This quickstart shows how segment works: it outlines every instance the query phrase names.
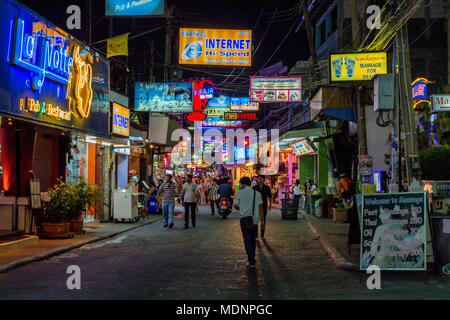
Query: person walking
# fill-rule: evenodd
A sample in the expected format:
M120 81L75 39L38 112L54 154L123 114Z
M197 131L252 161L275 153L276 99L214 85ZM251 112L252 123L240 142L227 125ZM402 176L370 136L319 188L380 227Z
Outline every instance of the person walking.
M164 222L164 227L172 228L174 226L173 221L173 216L175 204L175 199L176 185L172 181L172 176L168 174L166 177L166 181L162 183L158 191L158 196L162 193L162 203Z
M184 203L183 203L185 210L185 229L189 229L189 215L191 214L192 227L196 227L196 209L197 203L199 196L199 189L196 183L191 180L193 180L192 175L187 175L187 182L183 185L181 194L184 198Z
M255 255L256 247L256 232L259 218L261 217L261 223L264 224L263 215L263 205L261 193L256 191L251 188L251 180L247 177L240 178L240 189L236 195L236 198L234 202L234 208L240 212L240 226L243 237L245 249L248 257L249 268L254 268L256 261Z
M219 208L220 196L218 192L218 184L216 179L212 179L212 184L209 190L209 200L211 208L211 215L213 216L215 215L215 211L214 207L216 206L218 212Z
M261 194L263 207L263 215L261 218L261 237L264 241L265 238L266 222L267 213L272 209L272 195L271 190L269 186L265 184L265 177L261 175L260 174L257 178L257 185L252 188L257 191ZM258 227L257 225L255 239L259 238L258 237Z
M298 212L300 200L302 195L301 191L301 187L299 179L297 179L294 186L293 187L293 203L295 209L296 207L296 212Z

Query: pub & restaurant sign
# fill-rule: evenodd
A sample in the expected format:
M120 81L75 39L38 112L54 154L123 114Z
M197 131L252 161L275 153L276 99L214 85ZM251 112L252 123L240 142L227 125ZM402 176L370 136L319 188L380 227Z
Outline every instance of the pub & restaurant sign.
M75 129L105 136L109 134L109 64L108 60L76 40L65 32L49 23L19 3L4 0L0 0L0 26L5 32L0 35L1 51L5 53L0 56L0 91L8 92L8 95L0 95L0 112L42 124L49 124L63 128Z

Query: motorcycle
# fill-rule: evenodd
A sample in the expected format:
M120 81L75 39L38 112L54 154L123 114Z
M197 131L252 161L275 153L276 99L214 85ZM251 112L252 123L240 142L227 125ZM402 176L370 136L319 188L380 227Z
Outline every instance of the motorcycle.
M231 213L232 209L232 205L230 200L226 198L221 198L219 204L219 211L218 209L219 215L220 215L225 219Z

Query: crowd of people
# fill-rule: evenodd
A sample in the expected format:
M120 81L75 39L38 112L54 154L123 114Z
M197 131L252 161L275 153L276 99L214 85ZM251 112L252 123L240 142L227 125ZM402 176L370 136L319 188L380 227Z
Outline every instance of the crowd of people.
M240 213L240 226L249 263L248 267L255 268L255 258L256 242L260 236L263 241L265 240L267 214L272 208L273 201L272 190L266 182L265 177L260 175L251 179L247 177L241 178L239 182L239 191L235 192L232 182L228 177L213 178L209 177L194 177L189 174L185 178L178 176L173 180L172 176L167 174L164 181L159 180L157 186L152 182L149 194L157 198L164 218L164 228L170 228L174 227L174 211L177 201L184 207L184 228L196 227L199 204L209 205L213 217L216 211L219 212L220 200L225 198L230 202L232 207ZM301 201L303 207L305 196L317 189L317 185L309 177L302 186L298 179L292 187L294 206L298 209ZM353 182L342 174L338 184L340 196L347 199L351 196Z

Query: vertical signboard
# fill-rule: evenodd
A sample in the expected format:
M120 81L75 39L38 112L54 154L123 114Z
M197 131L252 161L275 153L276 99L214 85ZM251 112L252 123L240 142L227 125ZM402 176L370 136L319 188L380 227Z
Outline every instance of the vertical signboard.
M372 265L376 265L382 270L426 270L426 200L424 192L416 192L414 193L364 194L362 199L361 246L360 269L365 270Z
M122 136L129 137L130 127L130 111L129 109L114 102L112 104L112 116L113 120L112 129L112 133L115 134Z

